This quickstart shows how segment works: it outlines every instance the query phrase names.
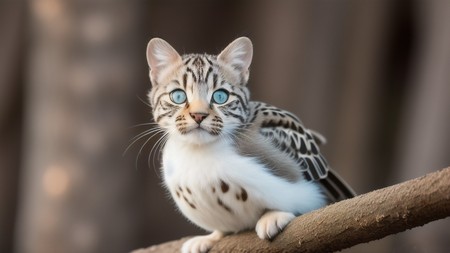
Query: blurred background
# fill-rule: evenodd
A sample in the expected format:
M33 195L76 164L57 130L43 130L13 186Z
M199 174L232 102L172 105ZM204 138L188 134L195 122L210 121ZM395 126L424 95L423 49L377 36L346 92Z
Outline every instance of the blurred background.
M24 1L4 0L0 2L0 252L37 253L64 252L68 253L125 252L189 235L204 233L188 222L178 213L161 184L158 151L152 150L158 138L139 140L122 156L133 136L148 129L149 125L130 127L151 121L151 111L146 102L146 94L150 88L145 52L147 42L153 37L163 37L181 53L199 52L218 53L231 41L240 36L249 36L254 44L254 56L249 84L253 98L287 109L300 116L307 126L324 134L330 142L321 149L332 165L360 194L423 175L450 165L450 28L450 1L440 0L403 1L399 0L307 1L129 1L83 0L76 1L46 0ZM403 233L348 249L343 252L450 252L450 222L448 218Z

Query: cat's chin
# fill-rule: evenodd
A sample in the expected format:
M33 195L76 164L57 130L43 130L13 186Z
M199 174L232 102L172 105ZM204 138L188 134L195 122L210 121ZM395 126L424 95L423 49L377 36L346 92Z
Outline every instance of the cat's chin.
M180 134L179 137L184 141L190 144L197 145L199 145L211 143L218 140L219 137L217 135L213 135L209 133L209 132L205 130L200 128L196 128L184 134Z

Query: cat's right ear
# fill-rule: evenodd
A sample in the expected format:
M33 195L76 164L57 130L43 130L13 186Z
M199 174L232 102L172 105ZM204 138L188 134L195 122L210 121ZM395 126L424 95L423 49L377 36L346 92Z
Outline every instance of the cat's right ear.
M153 85L157 84L166 73L171 70L170 66L178 65L182 60L181 57L175 49L168 43L162 39L158 38L154 38L149 41L147 48L146 54L147 58L147 61L150 68L150 78Z

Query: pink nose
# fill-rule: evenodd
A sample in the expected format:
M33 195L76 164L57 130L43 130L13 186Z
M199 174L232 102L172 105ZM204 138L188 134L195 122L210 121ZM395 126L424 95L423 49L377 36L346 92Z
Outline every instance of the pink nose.
M199 124L210 114L207 113L190 113L190 115L195 121L196 122Z

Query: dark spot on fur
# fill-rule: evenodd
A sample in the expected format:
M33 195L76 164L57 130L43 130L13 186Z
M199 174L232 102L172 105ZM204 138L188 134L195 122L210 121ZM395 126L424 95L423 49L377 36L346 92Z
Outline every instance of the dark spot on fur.
M187 192L190 194L191 194L191 190L187 187L186 188Z
M223 181L221 179L221 189L223 193L224 193L228 192L229 188L229 185Z
M241 188L241 195L242 201L246 201L248 197L248 195L245 189L243 188Z
M216 190L215 187L212 187L212 191L214 194Z
M181 195L186 203L191 207L191 208L196 209L196 206L188 200L188 199L185 195L181 194ZM177 195L179 195L178 191L177 190Z
M236 195L236 199L239 200L240 200L240 194L237 193Z
M177 191L176 190L176 194L178 198L180 197L180 193Z
M231 213L232 211L230 207L223 203L221 199L219 197L217 200L218 204L222 207L227 211Z

